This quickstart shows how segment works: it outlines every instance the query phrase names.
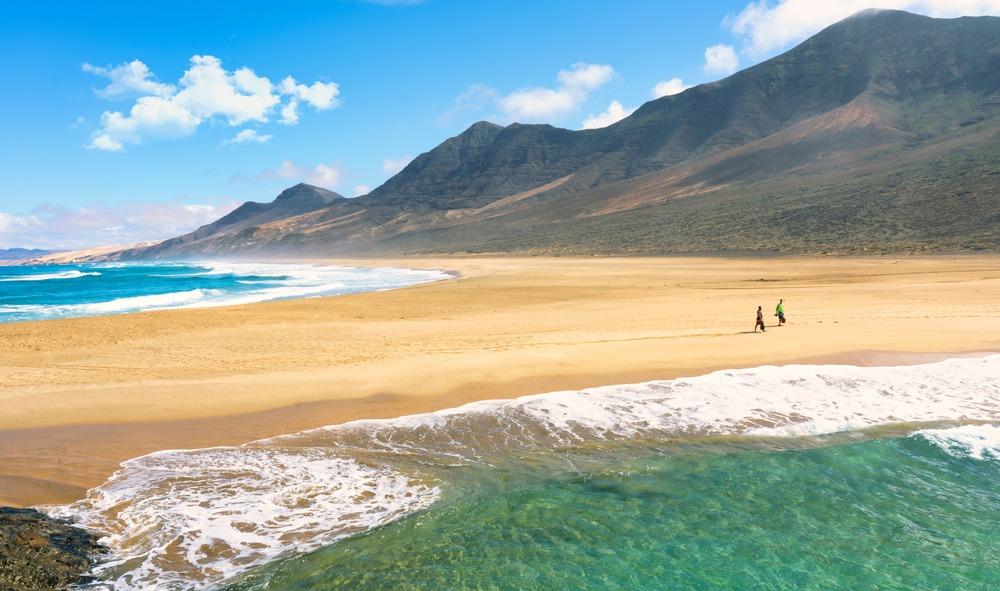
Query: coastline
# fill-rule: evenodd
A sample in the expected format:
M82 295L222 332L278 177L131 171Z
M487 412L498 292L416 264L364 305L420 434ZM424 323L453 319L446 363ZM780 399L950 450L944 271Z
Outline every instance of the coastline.
M122 460L161 449L234 444L360 418L386 418L447 408L476 400L703 374L714 370L792 363L906 364L1000 349L1000 259L993 257L858 259L704 259L700 258L540 259L476 257L460 258L324 261L360 265L434 267L461 273L458 279L390 291L199 310L176 310L118 316L0 325L0 340L10 344L0 379L0 400L9 411L0 420L0 505L69 502L108 477ZM790 324L763 335L746 334L753 304L772 306L779 296L788 300Z

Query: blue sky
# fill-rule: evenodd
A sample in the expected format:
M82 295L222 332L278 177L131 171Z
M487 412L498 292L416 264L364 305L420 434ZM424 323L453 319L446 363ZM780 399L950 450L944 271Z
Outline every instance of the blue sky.
M820 2L809 0L704 0L696 2L612 1L425 0L421 2L343 2L184 2L18 3L5 6L0 32L5 89L0 98L3 132L0 136L0 247L70 248L164 238L208 222L245 200L270 200L283 188L305 179L351 197L381 183L410 159L478 120L540 122L571 128L606 125L658 94L717 79L777 53L844 16L877 3L940 16L1000 13L1000 0L907 0Z

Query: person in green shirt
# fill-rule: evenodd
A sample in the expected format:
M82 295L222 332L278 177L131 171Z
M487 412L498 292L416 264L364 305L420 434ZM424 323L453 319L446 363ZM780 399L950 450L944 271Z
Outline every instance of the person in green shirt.
M786 320L784 312L783 299L779 299L779 303L777 305L776 309L775 316L777 316L779 320L779 326L785 324Z

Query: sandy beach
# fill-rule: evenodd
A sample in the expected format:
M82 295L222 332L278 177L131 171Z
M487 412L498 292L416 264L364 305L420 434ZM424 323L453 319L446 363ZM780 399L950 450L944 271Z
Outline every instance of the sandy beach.
M454 258L351 261L347 264L445 269L459 274L456 279L393 291L235 306L0 325L0 504L23 505L72 501L107 478L122 460L161 449L227 445L359 418L388 417L455 406L468 401L706 373L717 369L792 363L898 364L1000 349L1000 257L727 259L685 258ZM753 335L754 311L762 304L769 324L778 299L784 297L790 324Z

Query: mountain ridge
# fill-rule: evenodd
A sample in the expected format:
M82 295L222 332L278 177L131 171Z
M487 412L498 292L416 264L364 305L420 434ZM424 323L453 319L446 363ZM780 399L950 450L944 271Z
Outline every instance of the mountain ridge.
M698 210L703 219L717 219L721 211L756 221L756 207L768 208L794 220L804 211L829 212L851 202L851 213L825 220L839 232L818 232L819 241L758 220L753 231L770 236L761 241L736 232L730 245L732 251L854 251L880 247L868 234L886 229L884 250L996 248L996 200L977 201L978 213L953 195L989 193L998 181L990 172L1000 110L1000 17L935 19L898 11L862 12L830 26L785 53L722 79L645 103L630 116L603 129L574 131L543 125L477 123L414 159L409 165L363 198L335 198L319 207L289 215L213 227L125 256L144 257L278 253L569 252L621 253L694 252L719 249L719 228L703 227L704 235L689 234L684 212ZM901 207L939 208L921 188L904 196L887 191L899 183L893 171L932 166L940 141L969 152L969 169L959 170L940 200L950 200L949 215L961 211L964 236L941 237L931 221ZM868 170L874 160L877 170L865 178L886 180L861 189L844 170ZM837 181L870 193L868 202L824 184ZM594 248L593 233L617 235L618 245ZM900 227L891 217L920 219L923 227ZM822 187L828 203L822 208L808 200ZM982 177L979 186L963 188L961 177ZM803 219L805 227L822 226L823 220ZM686 246L675 242L673 237L686 235Z

